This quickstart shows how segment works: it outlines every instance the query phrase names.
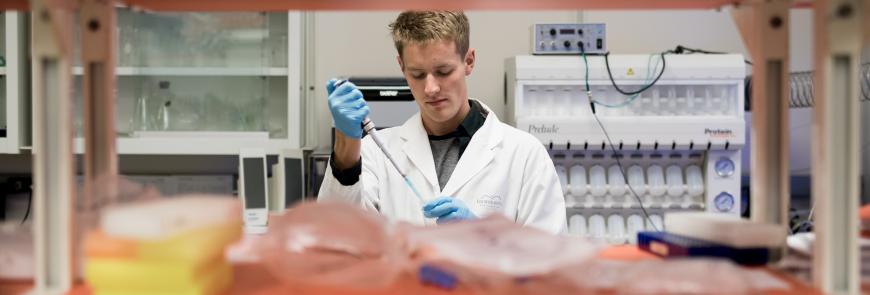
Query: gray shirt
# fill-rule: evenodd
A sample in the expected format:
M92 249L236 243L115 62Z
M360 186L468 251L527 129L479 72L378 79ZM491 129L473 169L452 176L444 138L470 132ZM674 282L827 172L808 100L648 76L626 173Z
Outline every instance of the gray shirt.
M442 189L444 188L456 166L460 157L460 151L459 140L455 136L450 138L442 139L434 139L430 138L429 140L440 187Z
M469 144L472 137L477 130L481 128L486 118L487 112L477 101L469 100L470 108L469 113L454 132L440 136L428 135L429 140L440 188L444 188L464 151Z

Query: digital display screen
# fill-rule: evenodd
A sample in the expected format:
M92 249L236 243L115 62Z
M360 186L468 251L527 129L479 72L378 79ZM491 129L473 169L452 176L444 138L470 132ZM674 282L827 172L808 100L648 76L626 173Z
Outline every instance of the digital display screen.
M285 203L287 207L289 207L302 200L304 192L303 182L303 174L302 160L297 158L285 158L284 168L285 182Z
M571 35L575 34L575 30L573 29L560 29L558 34L565 35L571 34Z
M261 209L266 208L266 200L264 166L264 162L263 158L243 158L244 188L245 209Z

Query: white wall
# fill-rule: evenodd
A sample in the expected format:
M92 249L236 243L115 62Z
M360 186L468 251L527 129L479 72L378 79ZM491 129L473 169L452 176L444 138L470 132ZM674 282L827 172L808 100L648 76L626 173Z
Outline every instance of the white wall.
M678 45L715 51L744 53L745 50L738 31L727 11L697 10L665 10L643 11L605 11L586 11L582 13L582 21L588 23L605 23L607 32L607 47L613 53L644 54L672 49Z
M363 76L402 76L396 60L397 53L389 35L388 24L398 16L398 11L386 12L315 12L315 77L314 82L317 111L317 147L330 150L331 135L329 131L332 125L331 117L327 109L325 84L331 77L352 75ZM574 11L541 11L529 12L502 11L498 12L467 12L471 25L470 46L477 50L477 59L475 68L468 80L470 96L482 100L491 107L497 116L504 117L504 96L503 92L504 60L509 57L529 53L531 24L545 22L572 23L577 21L578 13Z

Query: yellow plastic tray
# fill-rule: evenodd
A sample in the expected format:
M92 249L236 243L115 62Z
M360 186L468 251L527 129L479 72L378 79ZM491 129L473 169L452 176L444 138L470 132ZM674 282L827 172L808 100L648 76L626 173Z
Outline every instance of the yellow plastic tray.
M224 259L194 267L172 262L127 261L116 259L94 259L86 263L86 275L88 283L97 294L214 294L226 290L232 282L232 266Z

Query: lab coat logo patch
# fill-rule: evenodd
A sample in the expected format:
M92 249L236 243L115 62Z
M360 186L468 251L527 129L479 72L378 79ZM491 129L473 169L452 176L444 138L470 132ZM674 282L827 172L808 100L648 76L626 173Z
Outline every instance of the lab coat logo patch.
M483 195L476 200L476 204L482 208L495 209L501 209L503 206L503 198L498 195Z

